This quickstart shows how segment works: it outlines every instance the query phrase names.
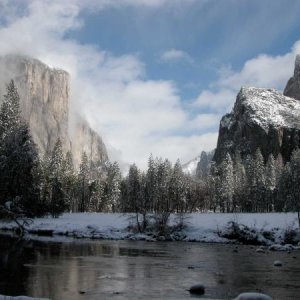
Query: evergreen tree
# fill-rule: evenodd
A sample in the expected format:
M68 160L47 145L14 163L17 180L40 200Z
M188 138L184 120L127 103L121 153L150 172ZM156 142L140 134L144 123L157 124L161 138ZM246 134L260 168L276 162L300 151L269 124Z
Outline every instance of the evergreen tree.
M12 130L11 129L9 134L4 134L0 151L0 203L3 205L6 201L15 202L15 206L29 216L41 215L45 212L41 206L39 195L39 185L38 178L35 173L39 165L39 161L36 147L30 135L28 126L25 124L21 124Z
M286 163L282 170L282 171L278 179L278 188L275 201L275 211L279 211L281 212L287 209L287 203L292 203L292 193L291 193L293 186L292 187L292 182L291 167L289 162L287 163Z
M115 162L113 164L109 163L108 166L107 170L106 185L104 191L106 199L106 202L107 210L114 212L118 211L119 205L120 194L121 174L120 169L118 164L119 163Z
M298 148L293 151L290 163L290 191L290 195L289 200L287 204L289 210L296 211L298 214L299 228L300 226L300 175L300 148L299 150Z
M222 162L220 166L220 207L222 212L225 212L225 210L228 212L232 212L233 206L234 181L233 170L233 163L231 157L229 153L227 153L224 160Z
M265 177L266 195L265 200L266 204L265 202L266 211L273 211L274 207L274 200L273 202L274 197L274 193L276 186L276 175L275 162L274 155L270 154L267 162L265 172L266 172Z
M245 168L242 162L241 157L239 152L238 151L235 155L234 159L233 168L234 184L233 205L233 211L243 211L245 206L245 194L247 181L246 172Z
M265 186L265 170L264 159L261 152L259 148L258 148L255 153L254 159L253 162L253 175L251 189L252 200L253 204L253 208L255 212L260 212L264 211Z
M60 139L58 138L56 142L52 151L50 163L50 171L51 189L50 210L52 217L56 217L63 213L66 208L65 199L62 182L63 182L63 157L62 144Z
M40 193L41 201L45 207L49 210L51 202L52 192L52 188L51 181L52 183L51 177L52 179L51 172L51 153L47 152L46 152L40 164L41 176L41 180Z
M145 200L146 205L150 210L154 211L154 208L157 202L157 167L152 155L153 154L151 154L148 160L148 167L146 175L146 181Z
M20 100L19 95L17 89L13 80L12 79L8 85L7 84L6 91L7 91L5 95L4 96L4 100L1 106L0 113L0 141L6 136L8 135L18 127L19 127L21 123L20 110Z
M169 201L168 193L169 181L171 173L171 168L172 170L171 164L168 160L162 161L162 159L157 160L156 186L157 188L156 203L154 207L154 211L158 213L159 212L163 212L172 210L171 205Z
M90 171L88 158L86 152L82 153L81 163L79 168L78 181L78 199L79 197L78 210L80 212L85 212L86 210L89 206L89 189Z
M170 177L169 190L169 199L171 207L176 210L177 213L180 212L186 211L187 207L186 206L186 193L185 188L188 183L185 176L184 175L181 164L179 160L177 160L173 168L172 173Z
M75 193L76 183L76 178L73 161L73 157L71 151L68 151L66 154L64 159L62 163L62 172L61 170L62 176L61 180L62 182L62 188L64 192L64 200L66 208L70 211L75 211L76 205L75 201L76 201Z

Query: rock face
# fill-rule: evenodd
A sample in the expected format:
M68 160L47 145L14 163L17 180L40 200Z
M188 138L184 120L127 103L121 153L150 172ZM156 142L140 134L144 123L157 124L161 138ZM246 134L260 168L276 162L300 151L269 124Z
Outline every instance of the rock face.
M73 150L75 165L78 165L82 151L86 151L90 159L104 161L108 160L105 146L100 137L81 119L76 126L75 133L71 141L69 134L69 111L70 101L69 97L70 85L70 75L65 71L51 68L39 61L28 57L12 55L0 57L0 102L5 91L5 85L12 79L14 80L18 89L20 96L20 104L22 116L29 124L32 135L41 155L48 151L52 150L57 139L60 138L62 142L63 151Z
M182 169L184 173L192 175L195 175L196 173L197 166L200 159L200 156L198 156L193 159L182 165Z
M73 137L72 141L73 157L76 165L79 165L81 160L82 152L85 151L90 160L94 162L103 162L108 161L108 158L105 145L102 140L102 139L95 131L91 129L86 121L80 118L75 126L76 126L74 139Z
M296 58L295 62L294 75L289 79L287 84L284 90L284 95L295 99L300 100L300 55L297 55Z
M215 151L215 150L208 152L202 151L200 156L200 160L197 165L196 172L196 176L199 178L207 176L209 173L211 164Z
M237 151L241 152L242 157L248 154L253 154L258 147L261 149L262 153L266 159L269 154L273 153L275 157L281 152L284 160L288 161L294 148L299 145L300 117L300 102L294 99L285 96L276 90L250 87L252 88L242 88L237 96L236 102L232 112L222 117L220 124L217 148L214 157L216 164L220 162L227 152L233 155Z
M251 88L242 88L238 94L232 112L223 116L220 123L219 134L216 152L213 159L218 164L228 151L232 156L237 151L241 152L242 157L255 152L257 148L260 148L265 160L271 152L275 157L280 153L285 161L289 161L292 151L299 146L300 126L300 95L300 55L297 55L295 62L294 76L289 79L283 94L276 90L250 87Z

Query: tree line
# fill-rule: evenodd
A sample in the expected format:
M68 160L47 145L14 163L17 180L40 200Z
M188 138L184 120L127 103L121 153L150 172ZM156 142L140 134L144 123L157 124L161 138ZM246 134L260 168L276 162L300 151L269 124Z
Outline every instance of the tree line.
M142 171L134 164L129 167L129 171L126 176L122 176L118 163L107 162L103 164L92 163L84 151L79 168L74 168L72 153L69 151L64 155L61 140L57 140L53 149L40 158L36 146L33 141L27 123L22 120L20 113L20 99L15 85L12 80L7 86L7 90L0 109L0 207L7 207L22 211L28 216L40 216L49 214L55 217L64 212L133 212L142 217L138 224L140 232L147 226L147 214L152 213L160 217L159 222L163 225L168 220L171 213L202 212L208 211L219 212L262 212L299 210L300 180L300 150L295 148L290 161L284 164L281 156L274 158L272 154L265 160L258 148L253 156L248 156L242 159L240 154L236 153L233 157L228 153L219 165L211 164L209 174L198 178L189 174L184 173L179 159L174 165L167 159L149 157L147 170Z

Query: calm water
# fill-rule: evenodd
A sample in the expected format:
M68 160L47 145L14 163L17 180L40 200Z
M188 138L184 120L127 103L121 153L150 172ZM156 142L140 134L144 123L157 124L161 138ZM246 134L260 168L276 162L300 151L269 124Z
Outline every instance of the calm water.
M246 291L259 291L267 293L275 299L300 299L300 252L284 253L279 252L257 253L249 246L239 246L238 254L233 252L234 246L228 245L170 242L153 243L126 241L71 241L65 242L19 241L10 239L6 237L0 237L0 294L15 295L23 294L38 297L48 297L54 300L59 299L86 300L105 299L193 299L186 290L193 284L201 283L206 286L206 294L204 298L213 299L231 299L241 292ZM284 264L281 268L272 266L276 259L282 260Z

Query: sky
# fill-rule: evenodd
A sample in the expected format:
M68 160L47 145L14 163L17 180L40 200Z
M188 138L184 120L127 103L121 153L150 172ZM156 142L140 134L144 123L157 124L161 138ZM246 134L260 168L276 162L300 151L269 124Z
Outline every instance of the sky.
M107 147L111 160L117 160L123 165L135 163L142 168L146 167L149 155L169 158L173 163L178 158L184 163L199 155L201 151L214 149L217 141L219 122L222 115L231 111L237 93L242 86L252 86L283 89L293 70L295 57L300 51L300 1L296 0L129 0L51 0L0 0L0 55L11 54L25 54L41 60L52 67L64 69L71 74L71 110L82 115L102 137Z

